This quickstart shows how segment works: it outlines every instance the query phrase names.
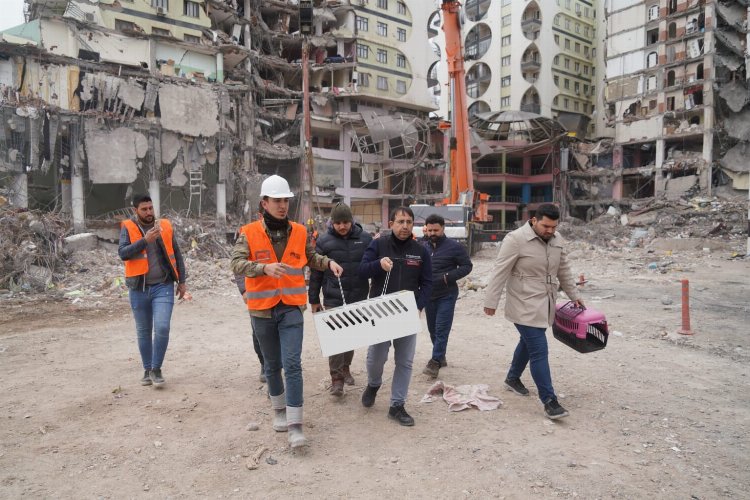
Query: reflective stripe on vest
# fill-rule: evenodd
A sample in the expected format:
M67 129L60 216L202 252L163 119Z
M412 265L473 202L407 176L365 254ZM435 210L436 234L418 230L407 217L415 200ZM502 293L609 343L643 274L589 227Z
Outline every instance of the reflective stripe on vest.
M175 281L179 281L179 275L176 264L176 260L172 243L173 239L173 230L169 221L165 219L159 219L161 230L161 237L156 241L166 254L171 268L172 277ZM145 247L138 255L124 261L125 269L125 276L129 277L145 275L148 271L148 259ZM129 219L122 222L122 224L128 231L131 245L144 237L139 226L132 220Z
M275 278L265 275L245 279L245 297L248 309L255 310L263 310L272 308L280 302L289 305L304 305L307 301L307 291L304 279L304 267L307 263L306 252L306 241L307 233L305 227L299 224L290 222L292 228L288 238L286 247L281 262L289 266L285 275L280 278ZM278 259L262 222L257 221L241 227L240 232L245 235L249 250L248 260L265 264L277 263Z

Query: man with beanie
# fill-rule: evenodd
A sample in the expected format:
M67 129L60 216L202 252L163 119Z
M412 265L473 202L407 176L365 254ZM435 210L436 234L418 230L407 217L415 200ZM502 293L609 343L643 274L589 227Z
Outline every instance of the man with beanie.
M308 293L309 301L313 313L326 309L342 306L344 301L349 304L366 299L369 291L369 281L358 276L357 272L364 253L373 238L361 226L353 221L353 215L350 207L343 203L338 203L331 211L331 228L317 240L316 253L334 259L345 271L339 280L330 270L311 272ZM353 386L355 382L350 372L354 351L329 356L329 368L331 376L331 395L342 396L344 391L344 384ZM320 294L322 288L323 304L320 303Z
M262 182L261 189L263 219L243 226L232 253L231 271L246 276L245 297L253 326L264 358L264 368L272 407L275 411L273 429L279 432L289 432L289 443L293 449L303 446L307 443L302 429L303 417L303 383L301 361L303 334L303 314L307 301L304 271L306 265L319 272L328 269L336 276L342 275L343 269L331 259L317 254L312 245L306 243L307 233L304 225L292 222L288 218L290 199L294 196L284 178L273 174Z

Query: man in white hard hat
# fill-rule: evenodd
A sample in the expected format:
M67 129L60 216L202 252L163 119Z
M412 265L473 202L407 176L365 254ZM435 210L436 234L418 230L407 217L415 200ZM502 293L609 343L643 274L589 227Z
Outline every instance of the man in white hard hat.
M277 175L273 175L264 180L261 186L262 205L264 210L263 219L243 226L232 253L231 269L233 273L245 276L245 299L264 359L264 368L272 407L275 411L273 429L279 432L289 432L289 442L293 449L307 444L302 429L303 383L301 363L303 332L303 312L307 303L304 269L306 265L318 271L329 270L339 277L344 271L336 262L315 252L314 246L307 242L306 226L288 220L289 202L294 195L285 179ZM283 367L284 379L281 373Z

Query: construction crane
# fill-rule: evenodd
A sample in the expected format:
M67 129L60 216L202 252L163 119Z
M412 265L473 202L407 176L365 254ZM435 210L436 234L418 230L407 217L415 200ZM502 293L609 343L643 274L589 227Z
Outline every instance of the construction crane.
M441 128L448 130L450 147L449 164L450 191L441 206L413 205L411 207L415 214L415 233L420 237L425 217L434 212L446 218L446 236L463 241L472 255L483 241L499 241L503 232L485 230L482 225L492 221L492 216L488 214L489 195L475 190L471 157L471 143L465 81L464 52L461 33L462 15L460 2L456 0L443 0L441 6L443 22L442 27L445 38L445 51L448 68L451 110L450 123L442 123Z

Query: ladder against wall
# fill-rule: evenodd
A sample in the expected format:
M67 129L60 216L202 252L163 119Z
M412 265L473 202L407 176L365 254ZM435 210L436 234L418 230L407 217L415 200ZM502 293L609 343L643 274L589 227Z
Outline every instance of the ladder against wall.
M201 200L203 180L203 175L202 170L189 170L189 198L188 213L189 213L194 203L197 204L198 217L201 217L201 207L202 205Z

